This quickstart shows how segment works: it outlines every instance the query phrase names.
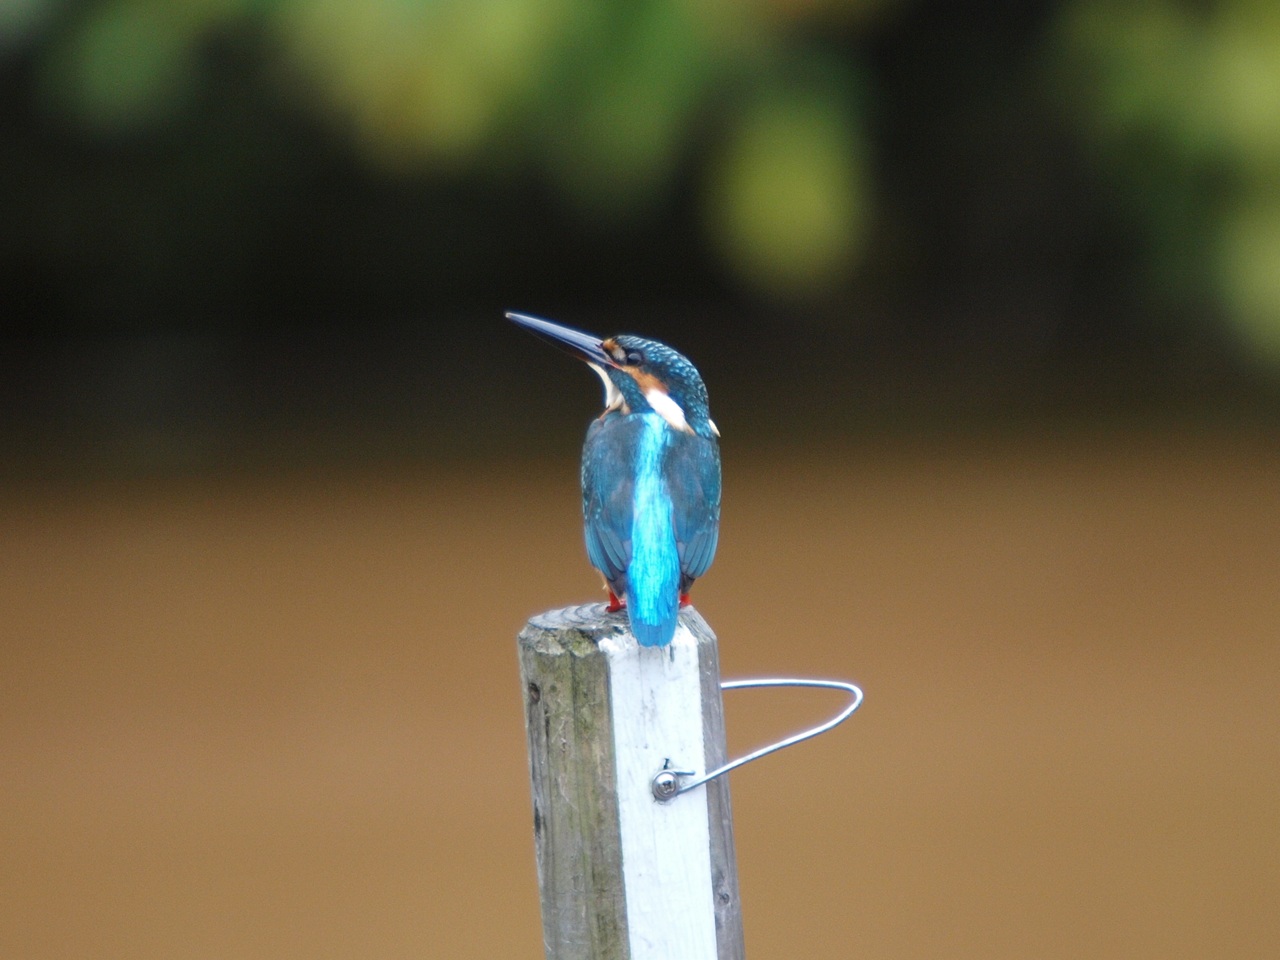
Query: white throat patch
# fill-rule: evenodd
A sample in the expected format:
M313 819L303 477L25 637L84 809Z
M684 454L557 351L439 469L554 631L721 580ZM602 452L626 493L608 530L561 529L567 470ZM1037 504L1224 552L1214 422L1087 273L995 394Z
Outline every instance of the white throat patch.
M602 381L605 389L605 413L615 410L623 409L625 405L624 399L621 393L603 368L596 363L588 362L588 366L595 371Z

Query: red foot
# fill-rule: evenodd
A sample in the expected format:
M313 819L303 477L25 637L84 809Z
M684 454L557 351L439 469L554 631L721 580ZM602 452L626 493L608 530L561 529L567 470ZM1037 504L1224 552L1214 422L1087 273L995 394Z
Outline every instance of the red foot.
M625 602L617 597L612 590L607 590L609 602L605 612L612 613L617 612L625 608Z
M691 602L689 593L681 593L679 596L679 605L682 607L689 606Z

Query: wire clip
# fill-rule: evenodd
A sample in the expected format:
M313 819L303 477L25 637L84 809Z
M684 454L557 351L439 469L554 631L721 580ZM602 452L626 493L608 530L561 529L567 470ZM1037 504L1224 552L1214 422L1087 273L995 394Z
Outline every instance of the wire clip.
M721 683L721 690L774 687L799 687L836 689L849 693L853 699L841 712L823 723L756 750L701 776L692 771L671 769L671 760L667 761L651 782L653 797L660 802L668 802L680 794L706 783L750 762L833 729L854 713L862 703L863 693L859 687L849 682L826 680L786 678L743 679Z

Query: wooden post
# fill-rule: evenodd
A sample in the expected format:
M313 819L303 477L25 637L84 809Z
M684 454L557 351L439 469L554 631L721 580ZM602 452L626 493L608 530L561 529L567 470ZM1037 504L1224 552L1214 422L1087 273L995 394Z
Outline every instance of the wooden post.
M625 614L606 614L603 603L548 612L532 618L518 637L533 797L533 816L546 957L556 960L743 960L743 941L727 777L720 778L663 802L655 800L650 783L668 759L674 769L703 773L725 762L725 740L716 637L692 607L682 610L676 636L668 647L640 647L630 634Z

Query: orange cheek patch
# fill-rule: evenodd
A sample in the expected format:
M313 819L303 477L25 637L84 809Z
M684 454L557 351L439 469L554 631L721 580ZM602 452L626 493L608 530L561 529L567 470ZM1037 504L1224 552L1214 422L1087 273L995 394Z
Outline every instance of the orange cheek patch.
M617 357L620 355L625 355L625 351L617 344L616 339L609 338L601 341L601 347L609 356L612 363L621 369L621 364Z
M664 393L668 392L665 384L653 374L643 371L635 367L622 367L637 383L644 394L652 390L658 390Z

